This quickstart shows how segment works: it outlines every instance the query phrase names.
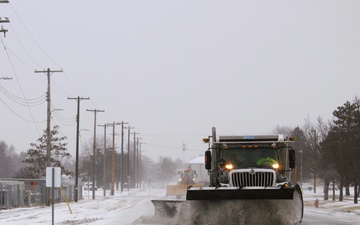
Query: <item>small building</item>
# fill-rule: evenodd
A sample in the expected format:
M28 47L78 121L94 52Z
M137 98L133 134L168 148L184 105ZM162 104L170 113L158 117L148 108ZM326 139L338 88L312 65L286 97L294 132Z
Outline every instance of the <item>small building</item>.
M187 162L188 165L191 166L192 169L196 171L198 176L197 178L197 182L208 184L209 182L209 177L208 172L205 168L205 160L203 155L200 155L196 157Z

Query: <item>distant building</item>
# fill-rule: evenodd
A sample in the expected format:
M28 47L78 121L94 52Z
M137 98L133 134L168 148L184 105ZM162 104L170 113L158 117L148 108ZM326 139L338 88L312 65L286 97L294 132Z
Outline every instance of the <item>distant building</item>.
M196 180L198 181L196 182L200 182L208 184L209 182L209 177L208 172L205 168L205 160L203 155L200 155L196 157L187 162L187 165L191 166L192 169L196 171L198 176Z

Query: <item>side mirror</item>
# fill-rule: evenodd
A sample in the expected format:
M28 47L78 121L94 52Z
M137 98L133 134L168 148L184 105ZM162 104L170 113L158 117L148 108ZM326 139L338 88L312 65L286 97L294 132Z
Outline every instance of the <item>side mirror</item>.
M289 166L291 169L295 168L295 150L293 149L289 149Z
M211 170L211 160L212 160L211 156L211 152L212 151L209 150L205 151L205 169L207 170Z

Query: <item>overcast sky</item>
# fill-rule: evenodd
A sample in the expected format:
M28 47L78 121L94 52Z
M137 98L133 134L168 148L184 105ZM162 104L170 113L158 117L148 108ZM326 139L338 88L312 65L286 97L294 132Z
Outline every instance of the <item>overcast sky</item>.
M97 114L97 124L101 124L124 121L130 124L141 138L143 154L157 160L160 155L188 160L204 152L208 146L200 141L211 134L211 127L215 126L219 135L270 133L277 126L301 127L308 116L314 121L319 115L325 120L332 120L332 112L347 101L351 101L360 91L360 1L239 1L193 1L156 0L132 1L108 0L104 1L74 0L53 1L45 0L34 0L30 1L10 0L10 4L0 4L0 17L9 17L10 23L0 24L7 30L6 37L1 33L0 54L0 77L12 77L14 80L0 80L1 89L0 96L0 139L15 147L18 152L27 150L43 133L46 128L46 101L47 81L45 73L34 73L47 69L64 71L53 73L51 77L52 125L59 124L62 135L68 136L70 154L75 155L76 122L76 101L67 98L86 97L91 99L81 101L80 128L90 130L81 132L80 148L94 137L94 113L85 110L106 110ZM96 131L99 138L104 137L104 128L98 127ZM24 98L28 99L28 105L17 103ZM112 130L108 127L107 131L110 142ZM120 136L116 136L116 146L120 145ZM184 142L188 150L183 153L182 148ZM121 133L120 126L116 126L116 133Z

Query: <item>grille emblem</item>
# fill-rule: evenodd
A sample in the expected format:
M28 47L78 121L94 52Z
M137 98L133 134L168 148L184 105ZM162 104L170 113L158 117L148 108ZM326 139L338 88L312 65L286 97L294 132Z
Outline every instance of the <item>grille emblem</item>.
M254 169L251 169L250 173L251 175L255 175L255 173L256 173Z

